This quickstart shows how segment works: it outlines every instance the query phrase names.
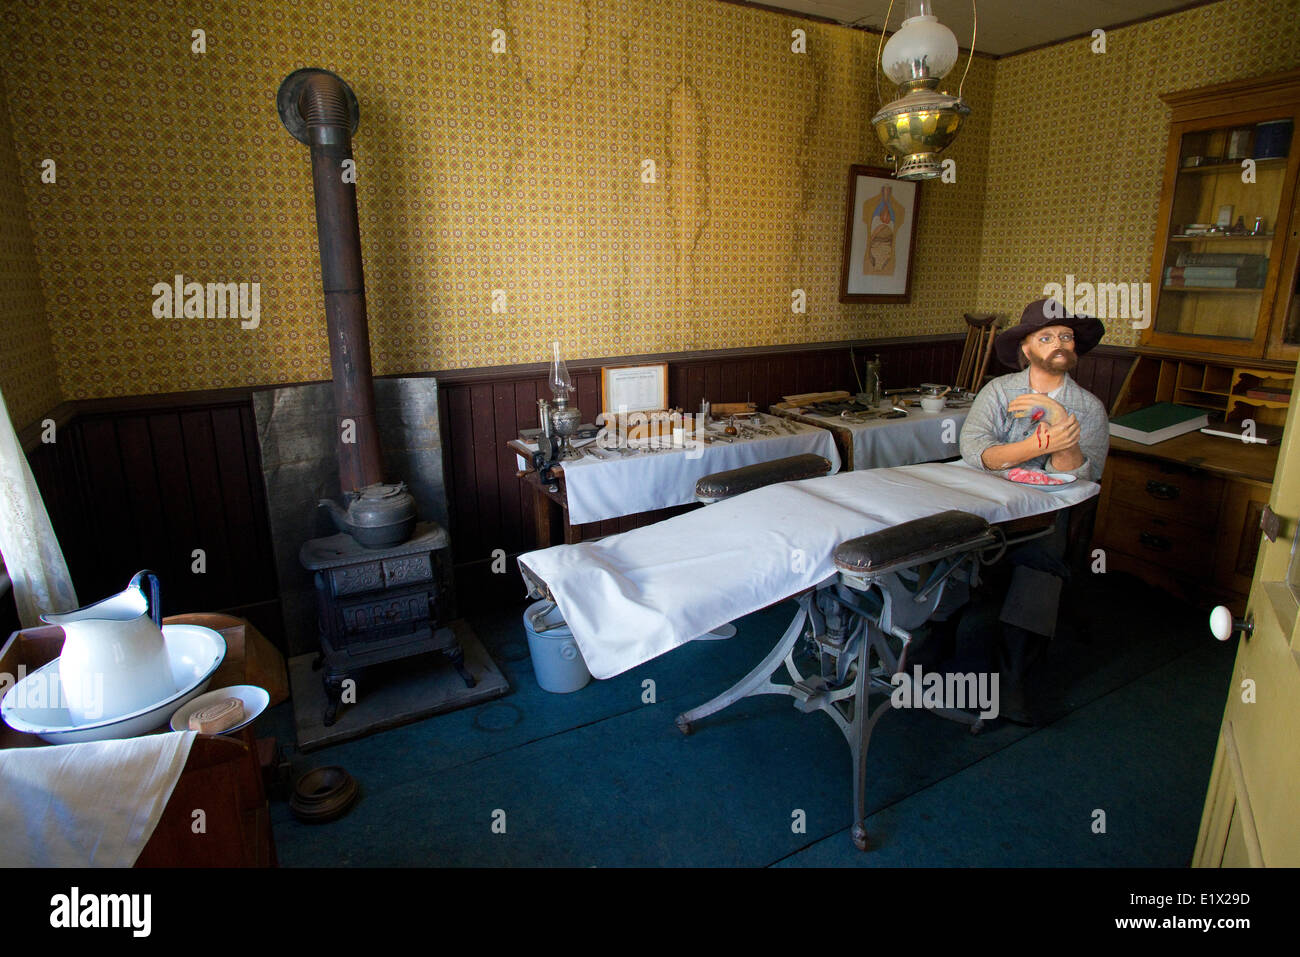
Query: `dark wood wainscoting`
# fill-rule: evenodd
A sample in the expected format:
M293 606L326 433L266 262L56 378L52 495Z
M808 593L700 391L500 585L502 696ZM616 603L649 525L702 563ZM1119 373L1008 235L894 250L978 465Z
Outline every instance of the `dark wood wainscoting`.
M28 456L81 600L87 603L121 590L136 571L149 567L161 577L164 615L203 610L228 610L249 618L272 636L282 632L262 477L251 402L246 394L200 405L140 397L138 406L96 411L90 402L55 432L55 442L35 445Z
M90 602L121 589L137 569L152 568L162 577L164 613L223 609L249 618L274 641L282 635L266 504L250 389L80 401L59 408L56 442L42 444L35 429L25 432L30 461L83 602ZM537 397L549 397L544 366L438 372L444 465L454 556L463 582L482 578L497 548L512 556L534 547L532 499L516 476L516 458L504 445L520 428L537 427ZM687 410L701 401L754 401L763 409L787 394L838 388L856 391L847 343L629 359L617 362L669 361L670 402ZM880 354L887 388L954 378L963 340L951 337L855 344L857 358ZM1075 378L1110 406L1133 359L1130 351L1100 347L1081 361ZM592 421L599 407L600 363L570 363L584 420ZM665 517L673 510L582 527L587 536L615 533ZM195 549L203 549L204 572L195 573Z
M459 565L490 560L495 548L512 555L535 548L532 496L516 477L517 459L504 445L523 428L537 428L537 399L551 396L544 367L509 372L439 373L445 467L454 551ZM648 360L669 362L669 401L675 406L691 411L706 397L713 402L754 401L762 410L789 394L835 389L858 391L846 344L833 347L753 350L731 355L710 354ZM887 387L952 379L959 365L962 339L946 338L856 345L853 353L860 360L879 353ZM585 421L592 422L600 408L600 365L569 365ZM614 534L676 514L680 508L580 526L583 538Z
M1078 383L1098 397L1109 411L1117 398L1134 358L1132 350L1103 346L1098 346L1081 359L1073 376Z

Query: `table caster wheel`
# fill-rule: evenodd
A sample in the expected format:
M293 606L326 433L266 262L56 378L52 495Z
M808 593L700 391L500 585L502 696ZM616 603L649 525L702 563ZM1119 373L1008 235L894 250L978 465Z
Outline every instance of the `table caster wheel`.
M691 723L685 719L681 714L675 719L675 723L679 731L684 735L690 736L693 730Z
M857 849L864 852L868 850L868 842L867 833L865 827L860 824L855 824L852 829L851 833L853 842Z

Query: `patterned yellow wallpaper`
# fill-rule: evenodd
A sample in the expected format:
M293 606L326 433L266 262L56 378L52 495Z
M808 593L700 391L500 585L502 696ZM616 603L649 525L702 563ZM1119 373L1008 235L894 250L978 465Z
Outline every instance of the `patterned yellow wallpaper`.
M980 310L1016 314L1050 282L1064 283L1069 273L1079 282L1149 282L1170 111L1158 97L1161 93L1282 71L1300 65L1300 0L1227 0L1108 33L1104 53L1093 53L1091 41L1084 39L997 61L978 295ZM1138 333L1126 322L1111 322L1104 343L1125 346L1137 345Z
M375 369L379 374L540 361L557 335L573 358L953 331L972 309L1014 315L1050 281L1147 281L1167 117L1159 92L1284 69L1300 63L1300 0L1228 0L1111 32L1103 55L1082 40L997 61L976 59L963 89L975 112L948 155L958 161L956 184L925 183L910 305L843 305L837 302L847 166L883 159L867 121L875 105L872 35L712 0L501 0L484 3L415 0L241 4L123 0L110 8L64 0L27 0L0 13L13 150L0 149L22 184L48 320L49 344L40 329L41 294L21 227L5 230L3 332L19 346L0 358L0 382L28 419L60 398L48 357L54 353L64 399L321 379L329 376L307 151L279 125L273 96L283 76L305 64L334 69L355 88L362 110L355 148ZM154 314L155 283L259 283L259 320ZM1 199L7 218L23 219L13 176ZM807 291L807 313L790 311L794 288ZM1136 333L1116 326L1107 341L1132 345ZM40 182L43 160L55 161L57 182ZM794 29L806 31L806 53L791 51ZM655 162L654 182L643 182L644 162Z
M0 101L0 386L15 428L22 429L61 401L54 356L47 324L38 266L23 189L23 180L14 151L9 113L5 102Z
M959 180L924 185L911 304L878 306L837 303L848 165L884 159L869 127L875 36L712 0L507 0L477 3L420 0L210 3L118 0L111 9L72 0L26 0L0 13L15 145L34 233L64 397L79 398L326 378L328 369L307 151L279 125L273 98L282 77L305 64L333 69L354 87L362 109L354 148L375 370L378 374L539 361L556 335L574 358L950 331L976 302L994 74L993 62L976 58L963 90L975 113L952 149ZM260 283L260 325L245 330L238 318L155 317L153 286L178 274L187 281ZM58 184L39 182L39 163L55 160ZM807 291L807 314L790 311L795 287ZM806 31L807 53L791 51L794 29ZM656 163L655 182L641 179L646 160ZM494 290L502 291L505 312L492 312Z

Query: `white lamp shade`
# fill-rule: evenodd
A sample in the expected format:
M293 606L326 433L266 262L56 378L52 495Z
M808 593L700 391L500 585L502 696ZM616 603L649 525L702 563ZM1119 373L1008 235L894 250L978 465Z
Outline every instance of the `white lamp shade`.
M895 84L922 77L942 78L951 70L958 58L958 45L955 35L934 16L928 14L911 17L904 20L899 30L888 39L882 52L882 68Z

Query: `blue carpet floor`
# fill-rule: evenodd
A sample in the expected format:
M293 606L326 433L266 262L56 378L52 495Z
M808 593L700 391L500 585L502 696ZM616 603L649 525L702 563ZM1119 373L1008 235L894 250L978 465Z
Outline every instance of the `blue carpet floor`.
M471 614L468 619L512 685L509 697L291 759L297 771L328 763L344 766L360 783L361 798L345 817L328 825L301 825L281 801L271 806L279 862L286 867L367 866L1185 866L1192 854L1235 650L1210 639L1204 613L1122 576L1099 576L1082 586L1071 623L1051 645L1046 680L1060 706L1050 724L1030 730L1001 722L979 735L929 714L904 710L884 714L871 744L867 801L872 850L861 854L851 844L851 771L846 743L827 716L795 712L787 697L750 698L702 722L689 738L675 729L674 716L709 699L741 677L767 652L789 622L794 606L786 603L742 619L732 640L696 642L622 675L565 696L539 689L528 658L520 605ZM259 731L293 748L292 718L287 703L269 713Z

